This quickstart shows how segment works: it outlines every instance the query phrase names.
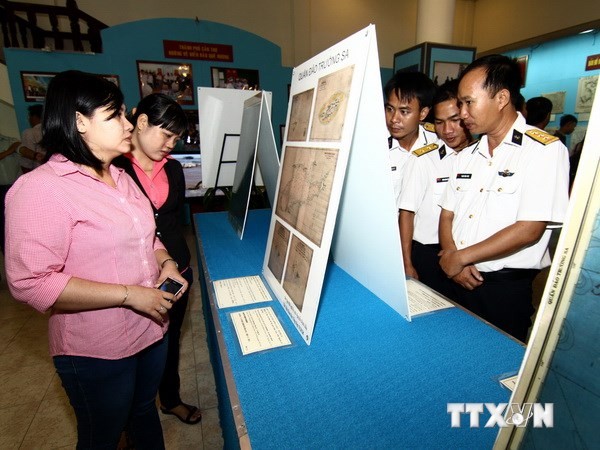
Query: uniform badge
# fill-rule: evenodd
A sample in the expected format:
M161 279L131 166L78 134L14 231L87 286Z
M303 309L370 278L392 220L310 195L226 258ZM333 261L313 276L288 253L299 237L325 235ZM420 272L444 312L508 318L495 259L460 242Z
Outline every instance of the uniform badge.
M523 134L520 132L516 130L513 130L512 143L514 143L519 145L523 144L522 143Z
M440 159L443 159L446 155L447 153L445 145L442 145L442 147L440 147L439 152Z
M392 166L391 169L392 171L396 171L397 169L397 167L396 166Z
M537 129L531 129L527 131L526 130L525 134L534 140L545 145L555 142L560 139L558 137L551 135L541 130Z
M504 177L510 177L514 175L514 172L511 172L507 169L503 170L505 171L499 171L498 174L499 176Z
M418 157L422 156L434 150L438 149L438 145L434 143L433 143L426 146L420 148L414 151L413 154Z
M431 132L435 133L435 128L434 124L427 122L423 122L422 125L425 130Z
M436 181L438 183L448 182L449 181L449 177L439 177L441 178L437 178Z
M391 149L392 147L393 141L393 137L391 136L389 137L388 138L388 148Z
M467 173L458 173L456 176L457 179L471 179L472 175L473 174Z

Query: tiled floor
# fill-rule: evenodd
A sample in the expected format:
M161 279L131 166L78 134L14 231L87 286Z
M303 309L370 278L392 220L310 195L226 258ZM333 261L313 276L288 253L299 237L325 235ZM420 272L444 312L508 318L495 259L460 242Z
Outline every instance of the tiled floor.
M47 317L13 300L7 288L2 260L0 287L0 449L74 449L77 439L75 418L50 358L47 345ZM200 405L204 417L200 424L190 426L182 423L173 416L160 415L167 449L219 449L224 447L219 423L214 379L206 344L206 335L199 286L197 282L192 285L189 307L182 334L180 374L182 381L182 398L187 403ZM188 240L192 255L192 265L196 275L198 274L194 238L191 226L187 226Z

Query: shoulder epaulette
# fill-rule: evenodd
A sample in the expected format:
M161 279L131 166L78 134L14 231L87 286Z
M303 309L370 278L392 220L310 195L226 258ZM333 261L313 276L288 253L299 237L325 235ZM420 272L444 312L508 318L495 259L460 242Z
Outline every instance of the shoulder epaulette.
M551 143L555 142L559 140L559 138L555 136L549 134L544 131L537 129L531 129L527 131L526 130L525 134L534 140L544 145L547 145Z
M438 144L434 143L428 145L415 150L416 151L412 152L415 156L419 157L428 153L438 148Z
M422 125L425 130L431 132L435 133L435 128L434 124L427 122L422 122Z

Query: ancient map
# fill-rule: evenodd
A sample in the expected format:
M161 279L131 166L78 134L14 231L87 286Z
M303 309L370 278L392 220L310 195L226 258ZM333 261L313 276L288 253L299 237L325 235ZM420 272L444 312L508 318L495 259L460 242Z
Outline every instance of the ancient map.
M290 235L290 231L286 228L277 220L275 223L275 229L273 234L270 254L268 264L269 268L277 280L281 283L285 261L288 245Z
M302 311L307 284L312 260L313 250L294 235L291 242L290 253L288 262L284 277L283 287L301 313Z
M352 65L334 72L319 79L317 87L317 93L310 134L311 140L320 141L340 141L344 125L347 106L352 80L354 65Z
M276 209L276 214L318 246L321 244L338 156L338 149L287 147L283 162Z
M314 91L314 88L295 95L293 96L290 115L287 138L288 141L306 141L308 134L308 128L312 103Z

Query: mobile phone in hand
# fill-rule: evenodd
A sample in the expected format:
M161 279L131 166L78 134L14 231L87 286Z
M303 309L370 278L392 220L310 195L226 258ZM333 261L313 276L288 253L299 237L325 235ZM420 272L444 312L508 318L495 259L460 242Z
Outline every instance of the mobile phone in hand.
M166 292L170 293L176 296L177 295L181 292L184 286L183 284L169 277L168 276L161 284L158 288L159 289Z

